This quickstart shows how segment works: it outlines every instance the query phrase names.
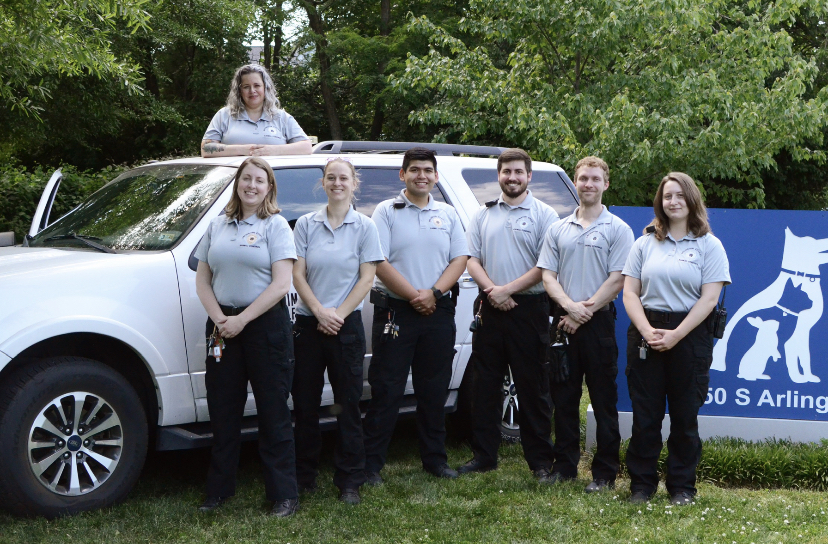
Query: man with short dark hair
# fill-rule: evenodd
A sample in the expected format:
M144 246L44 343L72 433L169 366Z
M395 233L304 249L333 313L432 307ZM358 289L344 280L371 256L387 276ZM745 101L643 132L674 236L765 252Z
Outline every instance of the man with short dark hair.
M511 371L520 398L519 419L521 442L528 465L540 483L548 483L553 459L553 447L551 441L551 411L545 357L549 339L548 299L541 282L541 270L536 267L545 233L558 216L552 208L534 198L528 188L532 175L531 159L525 151L511 148L498 157L498 180L502 192L498 199L488 202L473 216L467 233L471 255L467 269L481 291L474 307L477 317L470 364L474 366L473 459L457 469L460 474L489 471L497 467L500 438L499 424L502 414L502 386L504 375Z
M382 294L375 303L372 336L373 353L368 378L372 394L364 424L367 484L376 485L383 483L379 473L386 461L387 452L403 398L410 368L417 402L417 423L422 463L427 472L442 478L457 478L457 473L448 466L445 448L445 407L451 376L456 331L454 319L459 276L465 271L468 252L462 224L454 208L434 200L430 193L439 179L434 152L424 148L413 148L405 153L399 176L405 187L397 198L380 202L372 217L377 225L385 260L377 266L377 287Z
M621 273L634 240L630 227L602 205L602 195L609 186L609 168L599 157L582 158L576 165L574 180L581 204L572 215L555 223L547 232L538 265L543 271L543 282L547 292L557 305L554 324L568 339L566 364L553 359L550 386L555 416L555 460L552 477L555 481L575 479L580 456L580 429L579 406L585 377L597 424L597 450L592 463L593 480L586 488L586 493L614 487L619 465L620 438L618 421L616 376L618 351L615 339L615 309L613 301L621 290L624 280Z

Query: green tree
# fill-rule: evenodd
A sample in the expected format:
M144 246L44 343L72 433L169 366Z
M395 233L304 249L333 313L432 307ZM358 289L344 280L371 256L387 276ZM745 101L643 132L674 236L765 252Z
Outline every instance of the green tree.
M111 48L110 38L118 25L123 24L131 31L146 29L149 15L143 8L147 0L6 0L0 4L0 72L0 101L8 108L36 116L41 109L33 100L49 96L52 87L37 79L47 74L63 74L72 76L89 75L99 79L112 78L131 91L138 91L141 77L137 67L129 58L116 55Z
M532 151L539 159L557 162L570 169L582 155L599 154L614 167L612 197L617 203L646 204L660 178L670 170L683 170L704 183L708 200L716 205L759 207L766 205L763 175L777 168L776 159L786 153L793 161L824 163L823 132L828 124L828 92L820 78L817 52L794 46L793 27L800 17L823 18L828 8L821 0L792 0L776 3L754 1L628 0L472 0L460 32L450 33L426 18L414 18L409 28L428 37L431 47L427 55L409 57L405 72L394 79L394 88L403 97L417 96L428 100L427 105L410 114L411 121L438 128L440 139L519 145Z

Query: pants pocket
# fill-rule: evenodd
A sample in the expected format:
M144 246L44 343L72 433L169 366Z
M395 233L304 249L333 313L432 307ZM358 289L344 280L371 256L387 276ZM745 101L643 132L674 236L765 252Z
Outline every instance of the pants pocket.
M599 339L601 357L605 360L605 370L606 374L614 378L617 376L618 370L617 362L618 356L618 348L614 337L604 337Z
M358 335L354 334L338 334L339 340L342 345L342 351L343 359L353 375L361 375L363 372L363 366L364 352L362 344Z

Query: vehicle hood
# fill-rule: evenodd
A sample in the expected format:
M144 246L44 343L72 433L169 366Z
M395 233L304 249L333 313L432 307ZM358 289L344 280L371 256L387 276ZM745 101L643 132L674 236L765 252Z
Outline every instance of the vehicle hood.
M6 282L24 278L29 281L60 274L83 267L91 263L99 263L108 258L122 258L127 256L116 254L106 254L98 251L72 250L49 248L9 247L0 249L0 289L7 287Z

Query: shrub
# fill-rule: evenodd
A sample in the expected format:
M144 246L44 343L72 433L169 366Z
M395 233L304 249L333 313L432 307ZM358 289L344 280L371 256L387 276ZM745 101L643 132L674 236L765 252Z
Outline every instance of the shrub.
M24 236L29 230L32 218L46 184L52 175L52 171L39 166L30 171L23 167L8 165L0 168L0 232L15 231L17 244L22 242ZM99 171L80 171L72 166L62 166L63 178L50 217L55 220L74 208L90 194L126 170L126 166L111 166Z

